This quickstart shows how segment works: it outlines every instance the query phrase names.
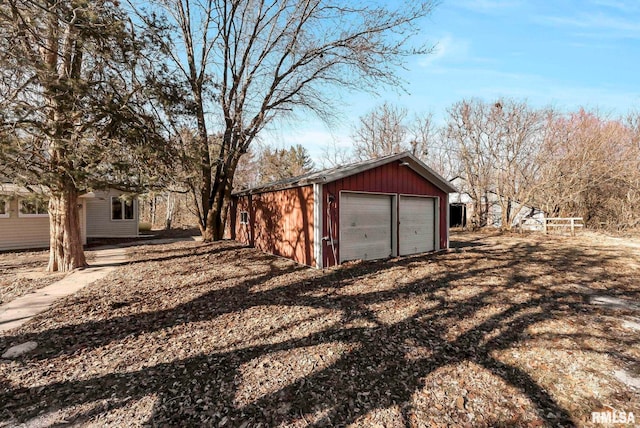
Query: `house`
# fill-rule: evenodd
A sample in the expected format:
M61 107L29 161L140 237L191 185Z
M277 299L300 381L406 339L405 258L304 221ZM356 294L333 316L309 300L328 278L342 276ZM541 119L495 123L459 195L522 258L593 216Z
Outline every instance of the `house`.
M17 186L13 184L2 183L0 187L0 251L33 248L45 248L49 246L49 217L47 211L48 200L46 188L39 186ZM79 205L83 243L87 244L87 238L134 237L138 235L138 204L136 196L129 196L124 192L114 189L85 193L79 197Z
M299 263L319 268L327 267L351 260L369 260L420 253L448 248L448 214L449 210L448 193L457 191L452 185L410 153L403 153L304 175L233 193L228 227L230 238L270 253L293 259Z
M468 192L461 191L450 194L450 227L466 227L471 224L475 205L473 198ZM516 201L511 201L511 212L516 213L513 217L511 226L515 227L522 224L523 228L535 228L541 225L545 215L543 211L537 208L526 205ZM500 228L502 225L502 207L501 207L498 194L492 191L487 191L480 201L482 212L482 217L486 226ZM451 180L452 185L460 189L464 189L467 185L465 179L459 176Z
M471 214L473 210L473 200L469 194L463 191L458 191L449 195L450 197L449 201L450 209L449 225L451 228L456 227L466 227L471 218ZM461 177L456 177L449 182L459 189L466 183L461 182Z

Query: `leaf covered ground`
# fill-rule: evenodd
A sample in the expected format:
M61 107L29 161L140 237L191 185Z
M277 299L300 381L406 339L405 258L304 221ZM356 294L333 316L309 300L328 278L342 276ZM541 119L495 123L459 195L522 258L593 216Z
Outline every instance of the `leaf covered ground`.
M640 249L624 247L602 239L464 233L452 236L451 252L366 263L352 263L322 272L230 242L211 243L186 242L130 247L131 261L107 277L62 300L24 326L0 336L0 350L29 341L38 342L38 349L15 360L0 360L0 426L12 426L24 422L36 427L70 423L81 426L359 426L414 427L475 426L591 426L591 412L612 409L634 412L640 420L640 392L617 378L616 371L640 378L640 332L633 327L640 316Z
M46 273L45 270L49 254L48 250L37 250L33 251L11 252L0 253L0 305L5 304L28 293L51 284L63 278L67 274L63 273Z
M49 273L45 271L48 262L49 254L49 250L33 250L29 251L18 251L0 252L0 305L6 304L15 299L47 286L65 277L68 273ZM86 251L85 256L89 263L95 258L93 251Z

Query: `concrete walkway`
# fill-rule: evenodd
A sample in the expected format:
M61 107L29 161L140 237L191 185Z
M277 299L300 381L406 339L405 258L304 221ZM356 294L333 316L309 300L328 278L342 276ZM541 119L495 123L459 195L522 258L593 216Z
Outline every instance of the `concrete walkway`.
M19 327L39 313L49 308L55 300L74 293L89 284L105 276L117 267L127 261L126 248L118 247L107 247L95 250L95 259L89 267L71 273L61 280L50 285L18 298L0 307L0 333Z

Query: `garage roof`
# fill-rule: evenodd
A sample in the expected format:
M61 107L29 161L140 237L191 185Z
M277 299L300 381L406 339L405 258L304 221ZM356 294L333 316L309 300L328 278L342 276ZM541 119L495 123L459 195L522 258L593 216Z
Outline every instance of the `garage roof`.
M402 153L336 167L281 180L234 192L233 195L238 196L277 190L282 190L317 183L326 183L334 181L393 162L400 162L410 168L445 192L449 193L453 193L458 191L450 182L441 176L409 152Z

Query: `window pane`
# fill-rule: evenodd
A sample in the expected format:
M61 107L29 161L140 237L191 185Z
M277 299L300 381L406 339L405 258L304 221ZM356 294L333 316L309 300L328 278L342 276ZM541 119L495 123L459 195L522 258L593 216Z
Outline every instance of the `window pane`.
M36 200L36 209L38 214L47 214L48 212L48 200Z
M2 215L7 214L7 210L8 206L7 201L4 199L0 199L0 215Z
M111 215L112 220L120 220L124 217L122 217L123 212L122 207L122 201L119 199L114 197L111 199L112 209L112 217Z
M37 214L37 205L35 201L31 200L21 200L20 205L20 213L23 214L27 215L32 214Z
M133 201L125 201L124 204L124 218L128 220L134 219L134 212Z

